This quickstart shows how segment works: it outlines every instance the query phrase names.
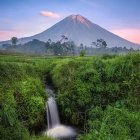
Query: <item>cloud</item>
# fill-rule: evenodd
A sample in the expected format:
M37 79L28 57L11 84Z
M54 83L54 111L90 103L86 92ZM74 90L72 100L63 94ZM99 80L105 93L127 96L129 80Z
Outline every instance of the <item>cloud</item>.
M140 44L140 29L137 29L129 28L127 29L122 29L112 30L112 32L130 41L136 43Z
M54 18L60 18L60 15L56 13L49 11L45 10L47 11L41 11L40 14L47 17Z

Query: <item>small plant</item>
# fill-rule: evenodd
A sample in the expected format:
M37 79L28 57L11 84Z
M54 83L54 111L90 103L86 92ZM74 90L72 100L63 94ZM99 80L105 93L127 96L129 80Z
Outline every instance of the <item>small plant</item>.
M85 55L85 50L81 50L80 55L80 57L84 57Z

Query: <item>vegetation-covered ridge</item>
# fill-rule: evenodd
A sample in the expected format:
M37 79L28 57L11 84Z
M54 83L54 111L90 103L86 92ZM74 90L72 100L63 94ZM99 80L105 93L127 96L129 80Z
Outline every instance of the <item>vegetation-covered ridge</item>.
M50 139L42 136L34 136L34 134L45 127L45 103L47 99L45 88L45 82L51 82L56 89L57 93L56 97L58 104L62 123L74 125L83 132L76 138L79 140L136 140L140 139L139 130L140 132L140 83L140 53L134 53L123 56L108 56L108 55L93 57L41 57L19 56L1 55L0 58L0 138L3 140L14 140L19 139L23 140L34 139Z

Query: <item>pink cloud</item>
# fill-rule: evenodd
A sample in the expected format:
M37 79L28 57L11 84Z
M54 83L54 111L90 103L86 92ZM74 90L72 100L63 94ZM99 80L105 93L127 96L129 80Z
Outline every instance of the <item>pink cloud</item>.
M112 30L113 33L119 35L119 36L124 38L132 42L140 44L140 29L119 29L117 30Z
M56 13L52 12L45 10L47 11L41 11L40 14L47 17L54 18L60 18L60 15Z

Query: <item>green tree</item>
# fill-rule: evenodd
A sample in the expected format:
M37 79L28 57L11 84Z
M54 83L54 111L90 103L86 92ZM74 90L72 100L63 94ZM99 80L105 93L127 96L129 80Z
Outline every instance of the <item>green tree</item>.
M81 50L80 53L81 58L82 57L85 56L85 50Z
M15 47L18 41L18 38L17 37L13 37L11 38L12 44L12 46Z
M60 42L68 40L68 39L69 38L64 35L60 36L62 37L60 41Z
M97 41L96 42L92 42L92 45L97 47L100 48L106 48L107 46L107 44L105 40L101 39L97 39Z

